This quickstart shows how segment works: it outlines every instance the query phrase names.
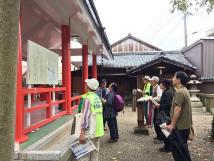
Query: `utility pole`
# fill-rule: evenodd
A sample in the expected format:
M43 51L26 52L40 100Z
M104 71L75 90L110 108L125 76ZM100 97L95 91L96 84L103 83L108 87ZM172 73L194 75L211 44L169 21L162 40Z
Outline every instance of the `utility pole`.
M185 10L184 15L184 37L185 43L185 47L187 47L187 42L188 44L187 39L188 39L187 34L187 13Z

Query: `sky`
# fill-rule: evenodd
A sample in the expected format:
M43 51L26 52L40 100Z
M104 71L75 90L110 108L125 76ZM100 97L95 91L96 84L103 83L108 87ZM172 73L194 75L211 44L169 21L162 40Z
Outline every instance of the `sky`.
M182 13L178 11L172 14L170 11L171 7L170 4L170 0L94 0L95 5L110 42L111 44L125 37L130 33L134 36L160 48L164 50L178 50L184 47L184 17ZM197 12L192 10L193 15L187 15L187 25L188 45L190 45L199 39L205 37L206 31L214 27L214 11L208 15L205 9L201 9Z

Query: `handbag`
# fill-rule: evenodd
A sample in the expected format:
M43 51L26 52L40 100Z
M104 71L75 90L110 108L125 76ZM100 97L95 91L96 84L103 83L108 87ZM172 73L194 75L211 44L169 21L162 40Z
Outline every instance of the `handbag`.
M193 126L191 126L190 128L189 137L188 135L188 140L192 141L193 139L194 141L195 133Z
M81 121L82 113L78 113L77 115L76 113L72 124L71 131L71 135L74 135L74 138L77 139L79 138L81 130Z

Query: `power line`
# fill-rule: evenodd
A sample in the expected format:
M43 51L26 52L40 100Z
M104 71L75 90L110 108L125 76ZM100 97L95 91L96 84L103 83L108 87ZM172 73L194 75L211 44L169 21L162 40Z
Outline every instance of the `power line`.
M183 36L180 37L168 45L166 48L170 47L180 40L184 38ZM196 33L200 33L206 30L204 30L205 28L202 28L200 30L197 30L197 32ZM187 36L190 36L193 35L193 32L190 32L187 34ZM207 27L206 27L207 28Z
M159 30L164 27L168 24L169 24L170 20L171 22L172 20L173 19L175 15L168 15L165 21L163 21L159 24L158 25L156 23L156 27L157 26L159 27L154 31L152 33L151 32L149 36L152 37L155 35L155 37L157 33L161 31Z
M157 15L156 19L153 19L155 20L151 23L149 23L151 24L147 27L146 32L148 28L149 29L152 30L150 29L155 27L153 26L158 23L156 22L162 22L162 21L164 18L165 13L169 12L167 10L167 6L164 6L166 7L162 10L161 11L159 15L158 13L158 17ZM159 19L162 18L161 20Z
M174 33L176 30L180 25L179 25L182 19L182 16L178 21L172 28L169 32L166 33L166 37L163 37L165 38L161 40L158 44L160 45L167 40L168 37L169 39L169 33L171 37L172 33Z
M185 11L184 16L184 33L185 43L185 47L187 47L188 36L187 33L187 14Z

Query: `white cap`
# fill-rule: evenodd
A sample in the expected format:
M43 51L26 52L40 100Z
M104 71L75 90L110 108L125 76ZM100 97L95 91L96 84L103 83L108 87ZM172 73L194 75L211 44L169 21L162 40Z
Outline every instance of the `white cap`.
M150 77L148 76L146 76L142 79L150 80Z
M158 83L159 82L159 78L157 76L153 76L150 80L151 81L156 81Z
M94 78L90 79L86 79L85 82L90 89L96 91L99 86L99 82Z

